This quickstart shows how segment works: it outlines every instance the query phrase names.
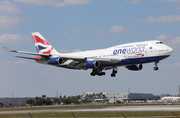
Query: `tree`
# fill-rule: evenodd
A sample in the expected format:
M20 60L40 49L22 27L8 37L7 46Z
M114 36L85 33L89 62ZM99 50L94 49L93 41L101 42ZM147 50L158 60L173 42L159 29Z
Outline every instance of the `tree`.
M26 101L27 104L31 104L32 105L33 104L33 100L31 99L27 100Z
M54 105L55 104L59 102L59 99L58 98L54 98L53 101Z
M76 98L79 99L82 97L79 95L77 95Z
M88 103L92 102L92 101L85 99L83 101L82 99L80 103Z
M0 103L0 107L3 107L4 105L1 101Z
M35 97L35 100L38 100L39 98L40 97Z
M45 99L46 97L46 95L42 95L42 98Z
M69 104L74 103L78 104L79 102L77 98L77 96L70 96L72 97L68 96L67 98L62 98L64 99L59 100L59 103Z
M48 98L46 98L44 102L45 105L51 105L52 103L52 101Z
M60 100L59 103L61 103L61 102L65 104L70 104L71 102L69 98L64 99L64 98Z

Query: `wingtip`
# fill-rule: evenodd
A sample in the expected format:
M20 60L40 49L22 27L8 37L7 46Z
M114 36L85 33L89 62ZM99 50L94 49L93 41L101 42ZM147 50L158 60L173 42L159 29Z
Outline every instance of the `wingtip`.
M3 47L4 49L9 52L12 51L10 49L4 46Z

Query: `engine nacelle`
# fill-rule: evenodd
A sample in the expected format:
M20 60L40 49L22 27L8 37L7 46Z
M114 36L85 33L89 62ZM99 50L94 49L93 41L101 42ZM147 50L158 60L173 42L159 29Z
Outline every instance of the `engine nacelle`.
M56 65L59 64L59 65L64 63L63 58L57 57L55 58L50 58L48 62L50 64Z
M129 70L134 70L135 71L140 70L144 67L143 66L142 64L137 64L128 66L125 67Z
M98 68L100 66L100 62L95 60L93 61L89 61L85 63L85 66L88 68Z

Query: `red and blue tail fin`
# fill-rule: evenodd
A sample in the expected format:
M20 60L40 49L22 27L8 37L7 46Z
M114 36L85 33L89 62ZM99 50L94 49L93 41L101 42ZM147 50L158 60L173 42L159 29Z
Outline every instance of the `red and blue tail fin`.
M43 54L59 54L46 40L39 32L34 32L33 34L32 32L32 36L36 47L38 53Z

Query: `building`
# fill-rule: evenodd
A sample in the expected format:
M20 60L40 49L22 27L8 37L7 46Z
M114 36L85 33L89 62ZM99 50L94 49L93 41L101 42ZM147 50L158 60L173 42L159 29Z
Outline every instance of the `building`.
M109 94L105 96L109 99L109 103L116 103L116 101L127 102L144 102L148 100L153 100L153 96L155 96L153 94L145 93L121 93L117 94L114 95L110 94Z
M179 98L180 96L180 84L179 86Z
M15 105L22 106L26 104L26 100L33 99L35 99L30 97L26 97L24 98L0 98L0 102L1 102L5 105L11 104L13 106L17 106Z
M106 93L98 94L94 94L93 92L89 92L85 94L82 97L82 99L92 100L90 101L95 102L107 102L111 103L122 102L144 102L148 100L152 100L154 99L154 95L153 94L145 93L126 93L110 94ZM92 94L87 94L90 93Z

